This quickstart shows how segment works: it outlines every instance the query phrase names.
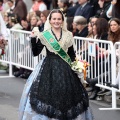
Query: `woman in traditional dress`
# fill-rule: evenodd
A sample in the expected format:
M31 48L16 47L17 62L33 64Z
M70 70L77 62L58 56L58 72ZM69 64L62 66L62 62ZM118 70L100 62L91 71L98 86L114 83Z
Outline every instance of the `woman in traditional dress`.
M89 100L88 95L84 87L80 81L76 73L72 70L70 66L71 62L75 60L75 55L73 47L73 36L71 32L67 30L66 21L63 13L59 10L56 9L51 11L48 17L44 27L44 31L40 33L38 29L39 28L34 28L31 37L31 43L33 55L35 56L39 55L44 46L46 47L47 54L45 58L39 63L38 64L28 79L23 92L20 104L20 109L19 107L20 115L20 120L75 120L93 120L93 115L92 117L91 111L89 107Z

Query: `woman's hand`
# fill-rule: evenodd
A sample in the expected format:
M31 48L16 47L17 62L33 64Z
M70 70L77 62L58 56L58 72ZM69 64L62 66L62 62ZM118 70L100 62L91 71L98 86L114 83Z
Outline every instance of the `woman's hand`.
M29 37L34 38L40 35L38 34L40 33L38 27L34 27Z

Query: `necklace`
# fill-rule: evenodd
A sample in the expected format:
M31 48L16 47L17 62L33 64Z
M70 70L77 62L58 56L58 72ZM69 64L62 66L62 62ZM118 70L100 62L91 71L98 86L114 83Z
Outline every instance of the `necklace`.
M51 28L51 30L54 36L57 41L61 41L60 40L62 37L62 28L61 31L59 40L55 34Z

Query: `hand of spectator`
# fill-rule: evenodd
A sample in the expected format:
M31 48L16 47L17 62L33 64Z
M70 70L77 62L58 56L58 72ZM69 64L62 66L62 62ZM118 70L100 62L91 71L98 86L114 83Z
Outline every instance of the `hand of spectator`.
M37 26L41 26L42 25L42 21L40 19L37 23Z
M115 5L113 4L116 4L117 0L112 0L111 3L111 4Z
M101 9L102 7L103 9L104 1L104 0L99 0L98 3Z

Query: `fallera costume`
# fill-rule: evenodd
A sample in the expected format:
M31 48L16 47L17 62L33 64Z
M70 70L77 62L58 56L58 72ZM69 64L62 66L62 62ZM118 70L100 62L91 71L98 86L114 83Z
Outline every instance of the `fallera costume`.
M38 30L38 28L34 28L33 30L37 37L38 38L31 38L31 44L33 55L36 56L40 53L44 46L46 47L47 54L45 58L41 61L38 64L32 73L29 77L25 86L20 103L19 112L20 110L19 119L22 120L93 120L93 115L92 117L91 111L89 107L89 102L87 93L84 87L80 81L77 75L71 68L69 64L72 60L73 62L75 59L75 54L73 48L73 38L72 33L64 29L62 29L62 36L59 42L54 35L54 34L51 29L48 29L41 33ZM55 45L58 44L58 45L55 49L53 44L55 41ZM60 49L64 50L60 53L58 52L62 50ZM70 62L69 56L70 56L71 60ZM66 56L65 54L64 52L66 52ZM49 41L46 40L49 39Z

